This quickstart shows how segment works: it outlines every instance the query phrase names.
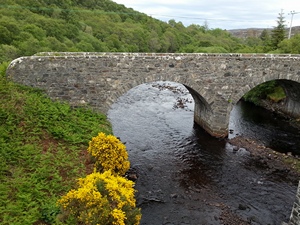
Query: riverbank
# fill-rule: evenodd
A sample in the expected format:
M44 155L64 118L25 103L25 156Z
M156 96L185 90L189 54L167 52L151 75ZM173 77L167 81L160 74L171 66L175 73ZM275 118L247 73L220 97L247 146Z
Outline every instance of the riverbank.
M286 153L281 153L277 152L270 148L268 148L256 141L252 139L241 137L243 136L239 136L228 140L228 141L232 146L233 144L235 151L241 148L245 149L250 152L250 157L251 159L248 164L263 169L265 169L265 173L275 179L281 178L296 185L299 181L300 173L300 161L299 156L294 156L290 153L284 154Z
M51 100L45 96L42 91L10 82L0 75L0 199L0 224L55 224L56 216L60 213L60 209L56 203L60 197L75 186L78 178L86 176L89 172L88 165L84 164L87 154L86 149L90 140L100 132L112 133L111 126L105 115L96 113L91 110L80 108L75 109L67 104Z
M283 103L285 103L282 101L278 102L274 102L270 100L261 100L260 104L259 106L264 108L274 114L280 117L285 119L290 125L296 128L300 129L300 118L295 118L291 117L285 113L285 107Z
M291 184L295 185L299 183L300 171L300 160L299 156L294 156L290 153L281 153L277 152L270 148L268 148L254 140L246 138L239 136L241 137L236 137L228 141L233 147L234 151L239 151L243 149L249 152L251 160L249 162L249 166L255 167L264 170L266 175L271 179L279 180L291 183ZM291 210L291 215L294 215L290 219L289 224L298 224L299 216L298 215L299 208L298 204L294 204L293 208ZM299 186L298 188L298 197L296 192L295 195L295 202L299 201ZM288 221L282 221L282 224L287 224Z

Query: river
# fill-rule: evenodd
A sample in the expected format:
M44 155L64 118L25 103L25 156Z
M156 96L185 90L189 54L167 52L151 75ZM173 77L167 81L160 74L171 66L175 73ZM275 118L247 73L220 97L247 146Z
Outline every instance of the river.
M238 224L271 225L278 225L288 221L296 193L297 185L283 179L275 179L267 175L263 169L252 164L248 150L234 151L233 147L224 139L217 139L210 136L193 122L193 112L194 104L191 96L184 86L176 83L166 82L156 82L137 86L118 99L108 113L108 117L112 124L114 135L118 136L126 145L132 168L138 172L138 179L136 183L137 197L137 204L142 210L142 218L141 225L158 225L162 224L175 225L183 224L200 225ZM300 133L297 129L292 131L290 126L278 136L278 132L273 132L275 127L281 126L277 117L271 122L269 113L255 114L255 112L261 113L261 110L240 102L231 112L229 127L232 131L229 138L239 135L253 137L270 146L276 142L271 140L281 141L290 146L299 138L284 140L280 138ZM283 151L284 146L279 144L278 150Z

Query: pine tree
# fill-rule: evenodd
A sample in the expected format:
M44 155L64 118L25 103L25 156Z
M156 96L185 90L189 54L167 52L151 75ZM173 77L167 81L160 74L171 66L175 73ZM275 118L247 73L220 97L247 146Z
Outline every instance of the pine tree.
M285 25L284 14L282 10L281 12L277 18L277 25L272 31L272 37L271 35L272 42L272 46L275 50L276 49L278 48L278 44L285 39L286 33L286 27Z

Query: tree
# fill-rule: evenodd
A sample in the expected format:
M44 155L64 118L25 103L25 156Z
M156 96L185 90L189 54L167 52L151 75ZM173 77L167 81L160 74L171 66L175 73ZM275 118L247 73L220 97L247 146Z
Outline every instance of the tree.
M272 31L272 37L271 35L272 45L273 49L277 49L280 42L284 40L285 36L286 36L284 15L283 11L281 11L281 12L277 18L277 25Z
M255 87L245 94L243 97L244 100L247 101L254 103L256 105L260 105L262 100L267 99L268 94L273 93L275 89L278 85L277 85L275 80L271 81L269 81L261 84Z
M272 42L270 32L266 29L264 29L261 34L259 38L263 41L263 48L262 46L263 52L270 52L268 51L272 50Z
M161 49L161 45L159 37L157 33L153 30L152 30L150 34L148 42L149 50L151 52L156 52L160 50Z
M271 38L270 37L269 33L267 29L264 29L260 35L260 39L263 41L267 41Z
M163 34L162 38L165 43L163 46L164 50L167 52L176 52L179 46L178 47L178 42L176 34L176 30L174 28L170 28Z
M0 64L6 61L11 61L9 60L14 59L18 57L19 57L19 51L15 46L9 45L7 45L3 44L5 45L0 45L0 53L1 51L0 58Z
M280 52L284 53L295 54L300 54L300 34L296 34L298 35L294 35L291 39L286 39L279 44Z

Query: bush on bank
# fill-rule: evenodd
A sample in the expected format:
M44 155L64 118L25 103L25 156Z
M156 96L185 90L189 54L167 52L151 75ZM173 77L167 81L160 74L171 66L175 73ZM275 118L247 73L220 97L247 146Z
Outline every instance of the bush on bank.
M110 170L113 174L123 176L127 171L130 167L130 163L128 160L128 155L126 150L126 146L116 137L112 135L106 135L105 133L101 132L89 142L88 152L89 152L95 161L95 168L98 172L102 172Z
M272 80L274 81L269 81L261 84L255 87L248 92L243 96L243 99L246 101L254 103L256 105L261 105L261 101L267 99L274 102L278 102L286 97L285 93L283 89L280 85L276 80Z
M135 204L135 195L134 182L122 177L129 168L130 164L128 160L128 156L125 145L119 139L112 135L107 135L101 132L89 142L89 146L88 151L95 160L93 173L83 178L78 179L77 189L72 189L57 202L62 208L61 221L68 221L77 224L83 224L90 225L94 224L105 225L135 225L139 224L141 217L140 211Z
M112 174L110 170L103 173L95 172L85 177L78 180L78 189L70 191L58 201L62 207L64 212L64 216L68 217L77 224L83 224L90 225L94 224L105 225L123 225L127 224L138 225L140 221L141 215L139 209L136 208L134 194L134 182L122 177Z

